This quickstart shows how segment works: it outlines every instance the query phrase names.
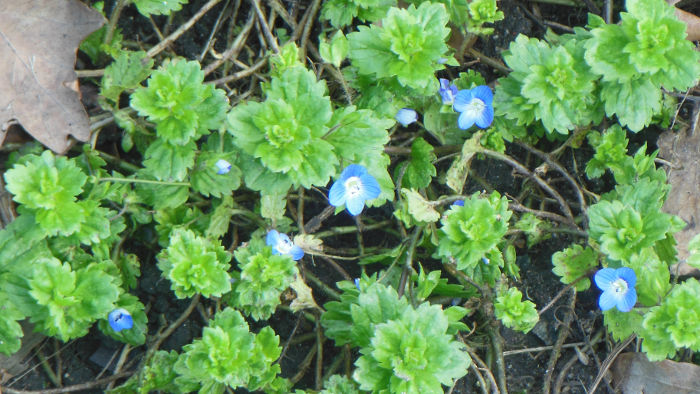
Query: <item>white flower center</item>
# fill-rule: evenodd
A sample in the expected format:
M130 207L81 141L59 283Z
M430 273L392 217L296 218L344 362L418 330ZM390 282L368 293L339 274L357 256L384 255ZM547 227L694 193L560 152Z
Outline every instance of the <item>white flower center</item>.
M628 285L627 282L622 279L617 279L611 283L611 287L616 296L621 296L627 293L628 289Z
M481 100L477 98L473 98L467 105L465 112L467 112L470 118L476 118L480 117L487 105Z
M359 177L354 176L349 178L345 181L344 185L346 190L347 198L354 198L362 194L362 183Z
M292 241L289 239L281 238L278 243L277 245L277 249L280 253L281 254L289 254L294 245Z

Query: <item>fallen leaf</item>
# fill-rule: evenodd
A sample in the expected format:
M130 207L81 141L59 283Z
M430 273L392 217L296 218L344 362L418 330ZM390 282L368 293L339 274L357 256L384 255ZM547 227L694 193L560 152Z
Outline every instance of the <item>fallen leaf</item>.
M661 134L657 142L660 157L670 162L672 167L667 169L668 181L671 186L671 191L663 207L665 212L678 216L688 224L685 228L674 235L677 245L679 264L671 268L671 272L680 275L698 274L698 270L689 266L685 262L689 255L688 250L688 243L700 230L700 194L697 189L700 182L700 132L695 133L685 130L674 132L669 130Z
M57 153L64 153L71 145L70 136L81 141L87 141L90 136L89 120L80 100L77 77L73 69L78 46L84 38L105 23L102 15L76 0L0 0L0 92L0 123L3 133L14 119L33 137Z
M676 362L669 360L658 362L650 362L643 353L625 353L618 356L613 366L613 382L616 389L624 394L633 393L680 394L700 393L700 366L688 363Z

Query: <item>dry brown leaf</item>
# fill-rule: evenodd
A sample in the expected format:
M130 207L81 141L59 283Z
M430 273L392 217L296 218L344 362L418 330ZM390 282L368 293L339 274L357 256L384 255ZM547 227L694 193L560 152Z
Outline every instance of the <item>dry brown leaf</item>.
M70 135L81 141L87 141L90 135L89 120L80 100L77 77L73 69L77 49L81 41L105 22L101 14L76 0L0 0L0 93L0 124L4 132L12 120L16 120L36 139L57 153L64 153L71 146Z
M695 133L685 130L674 132L669 130L661 134L657 142L659 149L659 156L672 164L674 168L667 169L668 181L671 186L671 191L663 207L664 211L678 216L686 222L687 226L682 230L674 235L677 242L678 258L681 263L677 266L672 268L673 273L682 275L695 274L699 271L684 263L688 256L688 243L700 230L700 173L700 132Z
M651 393L658 394L700 394L700 366L688 363L684 363L667 360L659 362L650 362L643 353L625 353L618 356L613 366L613 381L616 389L625 394Z

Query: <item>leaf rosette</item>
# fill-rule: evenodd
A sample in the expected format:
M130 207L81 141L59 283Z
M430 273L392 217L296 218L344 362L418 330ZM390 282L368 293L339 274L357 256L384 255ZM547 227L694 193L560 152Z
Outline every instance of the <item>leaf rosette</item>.
M489 197L485 198L475 194L464 201L464 206L453 206L441 221L442 225L440 229L440 239L438 244L437 255L445 259L454 258L458 269L472 271L480 264L485 264L482 259L487 256L501 256L498 246L508 229L508 221L513 213L508 210L508 203L507 199L494 191ZM491 264L497 264L493 260Z

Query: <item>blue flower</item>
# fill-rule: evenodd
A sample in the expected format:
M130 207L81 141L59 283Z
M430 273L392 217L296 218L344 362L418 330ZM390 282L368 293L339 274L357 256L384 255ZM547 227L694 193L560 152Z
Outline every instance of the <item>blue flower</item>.
M360 284L360 280L359 278L355 278L354 281L354 283L358 291L361 291Z
M267 233L266 240L266 244L272 247L273 254L278 255L288 255L294 260L300 260L304 255L304 253L300 246L294 244L288 236L275 230L271 230Z
M599 299L599 306L602 311L610 310L614 305L622 312L629 312L634 306L637 299L637 294L635 289L636 281L636 275L633 269L626 267L616 269L610 268L605 268L600 270L595 274L594 279L596 284L603 292Z
M466 90L460 90L456 95L453 106L454 110L461 113L458 119L458 125L460 129L467 129L475 124L481 128L485 128L491 125L494 115L492 103L493 101L493 95L489 87L484 85L480 85L472 89Z
M231 167L231 164L227 161L223 159L219 159L215 164L216 169L217 167L217 174L222 175L222 174L226 174L230 171Z
M132 328L133 324L133 320L131 314L126 310L122 308L118 308L109 313L108 318L109 323L111 327L114 331L118 332L124 329L128 329Z
M457 200L450 206L459 206L463 207L465 203L464 200L460 199L458 200Z
M448 80L440 77L440 87L438 91L442 99L444 105L453 105L455 98L458 93L458 88L452 83Z
M402 108L396 113L395 119L405 127L418 120L418 116L415 110L408 108Z
M365 201L373 199L378 197L381 191L380 187L375 178L370 175L365 167L355 164L351 164L343 170L338 180L332 186L329 193L329 200L330 204L336 207L346 205L347 209L351 215L355 216L361 213L365 205Z

